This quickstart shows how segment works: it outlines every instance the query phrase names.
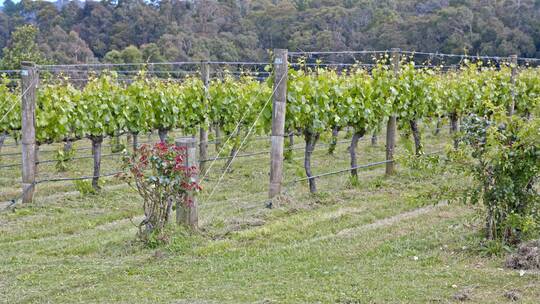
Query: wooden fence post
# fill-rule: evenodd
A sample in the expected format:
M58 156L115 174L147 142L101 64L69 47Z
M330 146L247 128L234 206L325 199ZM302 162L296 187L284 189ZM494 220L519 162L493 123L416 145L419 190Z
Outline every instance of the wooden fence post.
M200 126L199 141L199 161L200 159L199 167L199 172L204 175L205 168L205 164L204 160L208 159L208 131L209 125L205 123L204 125ZM206 107L208 106L209 94L208 90L209 86L210 76L210 67L208 61L201 62L201 75L204 86L205 93L204 96L204 100Z
M183 202L176 202L176 220L177 224L181 225L185 225L193 229L198 229L198 214L197 197L190 195L186 195ZM198 163L196 149L196 139L192 137L182 137L176 140L176 146L186 149L186 157L184 161L184 165L188 167L192 167L193 166L197 167ZM192 177L197 181L198 177L196 174Z
M22 96L21 112L22 134L22 192L22 203L28 203L32 202L35 188L36 162L36 148L35 125L35 114L36 94L39 78L37 69L34 63L30 62L21 62Z
M388 119L387 125L386 146L386 175L391 175L394 173L395 169L394 155L397 127L397 118L394 112ZM396 48L391 49L392 60L392 64L395 76L397 77L399 73L400 53L401 50Z
M283 166L284 132L286 108L288 69L288 53L287 49L274 49L274 68L275 72L274 85L274 91L272 107L272 124L271 147L271 164L270 173L269 198L273 198L281 193Z
M515 86L517 74L518 64L517 60L518 56L516 55L512 55L509 57L509 61L511 69L511 80L510 78L511 84L511 103L508 110L508 115L511 116L514 114L515 110L515 97L516 93Z

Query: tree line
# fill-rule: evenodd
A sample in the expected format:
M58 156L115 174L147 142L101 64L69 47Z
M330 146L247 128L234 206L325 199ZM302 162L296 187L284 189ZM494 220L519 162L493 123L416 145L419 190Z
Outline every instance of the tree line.
M540 56L540 0L483 1L479 0L220 0L172 0L64 1L53 2L23 0L16 3L6 0L0 13L0 53L3 68L16 68L20 58L59 64L94 62L145 62L178 61L207 59L214 60L260 60L268 58L268 49L285 48L296 51L325 50L378 50L399 47L403 49L504 56L512 54L529 57ZM29 23L34 27L22 28Z

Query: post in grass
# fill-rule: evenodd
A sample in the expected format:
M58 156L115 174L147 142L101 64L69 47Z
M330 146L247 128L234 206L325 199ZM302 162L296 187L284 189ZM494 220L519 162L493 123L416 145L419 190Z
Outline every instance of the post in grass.
M208 130L209 126L206 121L200 126L199 137L199 161L200 159L199 168L199 172L204 175L205 168L204 165L204 160L208 158ZM204 86L204 102L206 107L208 107L209 97L209 92L208 92L210 80L210 67L208 61L202 61L201 64L201 76Z
M187 226L195 230L198 229L198 210L197 197L190 194L187 194L184 198L185 201L181 202L176 202L176 220L177 224ZM186 152L186 156L184 160L184 164L186 167L190 167L194 166L198 167L198 163L196 150L197 150L196 146L197 142L195 138L191 137L182 137L176 140L176 146L183 148ZM197 182L198 176L194 175L195 182Z
M275 73L274 82L274 91L272 107L272 123L271 146L271 162L270 173L269 198L271 199L280 194L281 192L283 169L284 129L285 125L286 104L287 94L288 62L288 53L287 49L274 49L274 69Z
M37 69L34 63L30 62L21 62L21 69L22 90L21 103L21 124L22 128L21 132L22 152L22 203L28 203L32 202L35 188L36 162L36 142L35 119L36 96L39 78Z

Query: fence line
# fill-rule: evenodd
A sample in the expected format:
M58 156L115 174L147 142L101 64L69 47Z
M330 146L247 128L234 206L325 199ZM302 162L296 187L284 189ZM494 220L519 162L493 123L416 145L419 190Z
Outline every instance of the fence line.
M294 184L301 181L306 181L312 179L328 176L342 173L349 172L352 170L357 169L369 168L370 167L381 165L393 162L397 162L394 160L386 160L382 161L379 161L347 168L334 171L332 171L308 177L296 179L285 183L286 184ZM426 156L430 155L437 154L443 151L444 150L438 150L433 152L422 154L422 156Z
M239 151L242 147L247 139L250 135L256 125L262 114L264 110L268 105L268 104L272 99L274 96L279 85L285 77L286 74L283 74L274 88L271 95L262 107L259 112L255 120L251 126L250 127L247 134L242 141L238 149L234 154L231 160L227 165L225 169L218 180L218 181L212 190L208 198L209 201L210 199L217 188L233 162L238 154ZM205 173L209 173L210 167L207 172ZM212 164L214 163L213 161Z

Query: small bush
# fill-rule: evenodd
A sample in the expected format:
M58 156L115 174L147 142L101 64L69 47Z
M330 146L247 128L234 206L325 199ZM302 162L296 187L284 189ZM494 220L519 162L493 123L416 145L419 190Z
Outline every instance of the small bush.
M83 195L90 195L97 194L97 190L92 186L92 184L91 180L75 180L74 183L76 190L82 194Z
M143 145L130 156L125 159L125 165L131 174L125 177L128 183L134 183L138 192L143 199L144 220L139 224L139 237L144 241L156 245L167 240L164 231L166 223L170 220L173 202L181 202L188 205L192 203L186 199L187 194L193 195L202 189L194 178L197 167L187 167L185 163L186 150L172 144L158 143L153 146Z
M507 244L518 244L521 240L536 236L540 230L540 196L537 185L540 169L540 118L530 120L518 117L509 118L503 115L493 116L498 119L489 119L473 115L467 118L463 127L463 134L460 139L462 148L470 152L472 159L468 164L462 167L473 177L474 183L466 192L465 198L472 203L482 203L486 210L485 224L486 236L488 240L501 240Z
M75 154L75 150L73 149L65 149L63 148L55 152L55 161L56 159L55 167L58 172L64 172L68 170L69 168L69 163L73 158Z

